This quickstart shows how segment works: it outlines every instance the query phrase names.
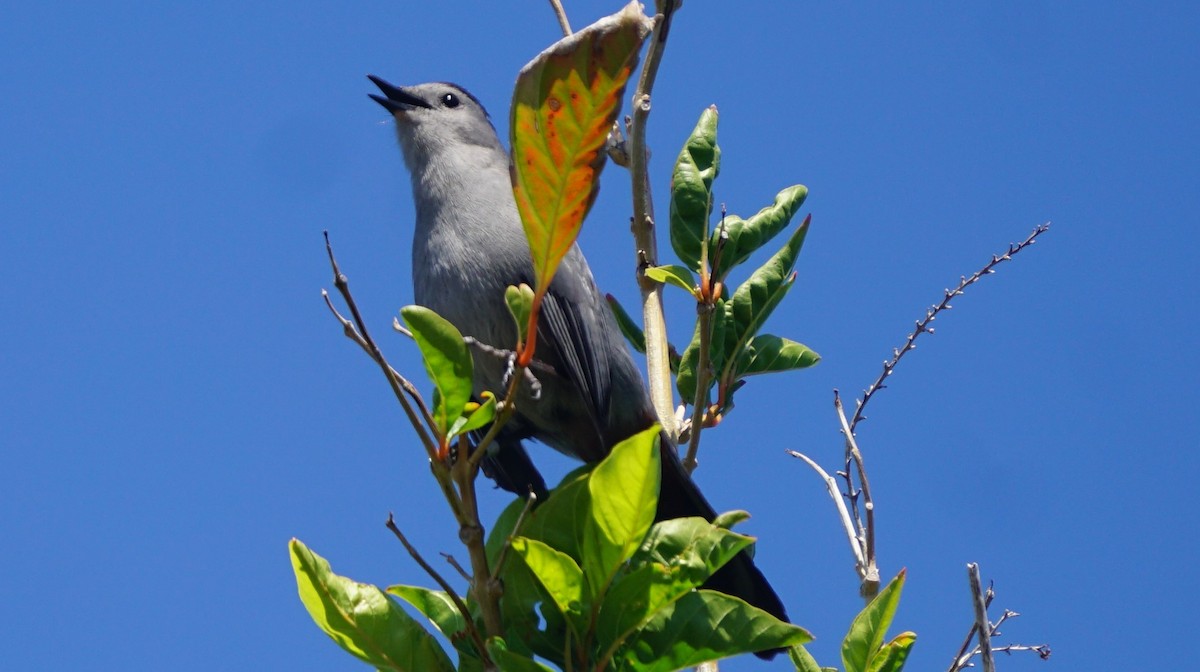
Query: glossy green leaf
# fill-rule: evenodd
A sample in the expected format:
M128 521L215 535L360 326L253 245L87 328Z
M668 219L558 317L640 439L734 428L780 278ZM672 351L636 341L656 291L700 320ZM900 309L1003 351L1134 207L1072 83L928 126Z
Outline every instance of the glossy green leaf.
M501 672L554 672L554 670L527 656L509 650L502 639L492 638L487 643L489 654Z
M452 671L454 666L434 637L377 587L359 583L333 573L328 562L294 538L288 544L301 600L318 626L343 648L360 659L382 670L393 671Z
M576 561L566 554L552 548L543 542L525 537L518 537L512 540L512 549L524 560L526 565L547 591L561 613L576 620L584 613L584 584L583 573Z
M730 531L698 517L662 521L655 524L634 556L634 564L650 562L661 564L669 569L675 580L698 587L739 552L754 542L753 538Z
M602 641L613 642L624 639L673 602L703 584L712 574L754 540L715 526L701 517L662 521L654 525L641 546L631 559L631 565L637 569L620 577L613 583L602 604L597 629Z
M625 86L636 62L641 43L652 27L652 21L644 15L638 2L631 2L624 9L555 43L523 68L517 77L510 117L514 197L531 247L536 279L536 292L546 292L559 263L573 244L598 191L598 178L605 161L604 146L610 128L618 115Z
M526 339L532 310L534 291L529 285L522 283L518 286L507 286L505 294L506 304L516 323L520 342L524 343Z
M814 365L821 359L818 354L802 344L791 340L772 335L756 335L742 352L735 369L735 378L766 373L806 368Z
M411 305L401 309L401 315L412 334L422 354L427 373L436 390L433 414L435 423L442 436L448 436L451 425L462 413L471 396L473 381L473 368L471 356L460 332L448 321L426 307Z
M667 265L645 268L645 275L651 279L662 283L671 284L681 288L696 297L697 282L692 272L683 266L675 265Z
M762 247L787 226L806 198L808 191L802 184L786 188L778 193L773 204L764 208L747 220L736 217L726 217L723 241L720 227L715 227L710 240L710 259L717 256L713 276L722 280L731 269L747 260L751 254ZM720 249L719 256L714 253L719 245Z
M538 604L553 601L548 592L520 558L510 551L500 573L506 589L501 601L502 614L511 647L523 653L532 653L559 664L563 661L563 645L567 624L557 610L543 608ZM582 556L582 530L589 519L587 481L590 467L580 467L569 474L550 493L547 499L528 513L520 530L522 536L539 540L579 561ZM513 528L525 504L519 498L506 508L493 526L486 543L489 561L494 567L500 552L513 532Z
M713 351L712 357L714 368L720 371L722 377L726 377L729 368L739 361L751 341L794 282L793 268L807 232L810 220L806 219L784 246L735 290L731 299L721 304L720 308L724 311L719 335L714 326Z
M842 643L842 661L846 672L868 672L871 668L872 661L880 652L887 629L890 625L898 605L905 578L905 571L902 570L856 617Z
M494 395L488 392L483 392L485 400L483 403L469 402L464 409L464 413L453 423L447 435L456 436L484 427L494 419L496 412L496 401Z
M677 158L672 177L669 217L670 240L675 253L687 267L698 271L702 254L702 243L708 235L709 218L712 210L712 183L719 172L720 152L717 142L718 111L714 105L704 111Z
M606 584L621 563L628 559L639 546L652 525L656 511L660 483L659 426L655 425L618 443L606 458L597 465L587 480L591 507L591 524L585 527L583 563L595 596L599 587Z
M732 346L726 346L726 336L730 331L730 318L726 299L718 299L710 316L710 328L709 367L711 372L719 372L724 366L728 350L732 350ZM699 359L700 337L701 324L698 319L691 341L682 356L678 367L676 386L683 400L690 403L695 399L696 376ZM709 377L708 388L717 382L716 375Z
M386 592L407 602L428 618L441 634L451 641L461 651L467 652L471 655L477 655L465 638L466 621L447 593L418 586L394 585L387 588Z
M645 354L646 349L644 332L615 298L611 295L606 295L606 299L615 318L619 329L623 335L637 352Z
M871 659L870 672L897 672L901 671L916 640L916 634L911 632L904 632L894 638L882 647L878 654Z
M751 606L739 599L708 590L690 592L657 613L647 625L630 638L623 650L624 659L638 672L667 672L734 655L807 643L813 638L801 627L780 621L766 612Z

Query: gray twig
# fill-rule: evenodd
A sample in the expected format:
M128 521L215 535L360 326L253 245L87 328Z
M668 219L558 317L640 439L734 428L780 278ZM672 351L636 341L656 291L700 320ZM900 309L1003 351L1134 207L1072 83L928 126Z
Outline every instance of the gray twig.
M866 406L874 395L879 391L886 388L885 381L892 373L905 354L915 348L915 341L920 334L927 332L932 334L934 330L930 325L942 311L950 309L952 300L963 293L965 289L987 275L994 273L996 266L1011 259L1014 255L1033 244L1039 236L1049 229L1051 223L1047 222L1036 227L1026 239L1018 244L1011 244L1004 254L992 257L990 261L969 277L962 277L957 287L952 290L945 290L943 298L939 303L929 308L924 318L916 322L915 329L907 337L902 347L893 351L892 359L884 363L881 374L867 389L858 403L856 411L850 423L851 433L855 430L858 423L865 419L864 412Z

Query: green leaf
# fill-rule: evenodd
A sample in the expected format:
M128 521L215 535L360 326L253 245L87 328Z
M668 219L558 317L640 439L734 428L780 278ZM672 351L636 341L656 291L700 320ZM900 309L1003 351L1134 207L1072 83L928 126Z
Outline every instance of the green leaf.
M646 349L644 332L642 330L613 296L609 294L606 299L615 318L620 331L636 351L644 354Z
M597 630L603 648L622 641L661 610L699 586L753 540L715 526L702 518L696 517L663 521L655 524L641 546L631 559L631 565L637 569L616 578L605 597L597 624Z
M795 668L796 672L822 672L823 668L821 668L813 656L807 650L803 645L796 645L789 648L788 652L791 660Z
M778 193L773 204L764 208L747 220L736 217L725 217L725 240L721 241L721 232L718 226L710 237L709 254L711 260L719 246L720 252L712 275L722 281L731 269L747 260L751 254L763 246L787 226L806 198L808 191L802 184L786 188Z
M500 672L554 672L552 669L528 657L509 650L501 638L492 638L487 642L488 652L499 668Z
M451 323L426 307L411 305L401 309L401 315L412 334L422 354L427 373L436 390L433 416L442 437L448 436L451 425L462 413L471 396L473 381L473 368L470 354L461 334Z
M563 646L567 623L557 610L544 608L544 604L553 601L547 590L522 561L510 552L500 574L505 587L501 603L502 616L511 647L560 663L564 660ZM520 531L521 536L539 540L579 561L582 556L582 530L589 519L587 481L590 467L580 467L567 475L542 503L528 513ZM500 552L513 532L513 528L525 502L518 499L506 508L492 528L486 544L489 561L494 568Z
M496 412L496 401L494 395L485 391L483 395L485 400L482 404L475 402L468 402L462 415L454 421L448 433L451 437L466 433L480 428L488 424L494 419Z
M669 217L671 244L677 256L690 269L699 270L702 253L702 242L708 235L709 218L712 207L711 184L719 172L720 152L717 142L718 112L714 105L703 111L696 125L677 158L672 177Z
M620 564L629 558L641 543L652 524L656 512L660 481L660 460L658 440L661 429L657 424L618 443L606 458L597 465L587 480L591 506L591 524L586 526L583 564L595 596L599 594L598 589L608 583Z
M327 561L310 550L295 538L289 542L289 549L301 599L318 626L343 648L360 659L382 670L405 671L453 670L454 666L435 638L376 586L358 583L333 573Z
M916 634L911 632L904 632L894 638L887 644L883 646L878 654L871 659L870 672L900 672L916 640Z
M729 368L739 361L743 353L771 313L786 294L794 282L795 277L792 271L808 230L809 220L806 219L784 246L735 290L731 299L720 304L724 322L714 319L714 324L720 324L720 335L714 325L713 351L712 356L714 368L721 371L720 378L729 379Z
M691 341L681 357L676 377L676 387L683 401L690 405L695 398L697 381L700 349L700 334L701 324L698 319ZM717 309L713 313L714 317L722 313L721 302L717 301ZM710 376L709 389L714 382Z
M461 652L474 656L478 655L465 636L466 626L465 620L447 593L417 586L401 585L394 585L387 588L386 592L407 602L421 613Z
M525 562L527 566L548 592L561 613L570 617L572 621L578 622L583 614L585 606L583 592L584 582L582 569L570 556L554 549L543 542L525 537L518 537L512 540L512 548Z
M773 335L756 335L742 352L734 371L736 378L766 373L806 368L814 365L820 360L820 356L803 344Z
M807 643L813 638L801 627L780 621L766 612L751 606L739 599L709 590L700 590L688 593L656 614L654 618L627 642L623 652L624 659L640 672L667 672L734 655Z
M605 160L604 145L609 131L617 117L627 80L636 63L641 43L652 27L652 21L645 16L637 2L631 2L624 9L555 43L524 67L518 76L511 108L510 124L514 197L531 247L538 295L547 290L559 263L573 245L586 214L597 196L599 175Z
M754 542L753 538L730 531L698 517L661 521L653 526L634 558L634 563L652 562L660 564L669 569L672 579L690 587L699 587L714 573L742 550Z
M520 342L524 343L526 341L534 294L533 288L522 282L519 286L507 286L505 294L506 304L516 323Z
M842 644L842 661L846 672L870 672L872 661L879 653L887 630L894 616L905 579L905 571L903 570L856 616Z
M658 282L675 285L683 289L693 296L697 293L697 282L692 272L683 266L675 265L668 265L645 268L645 275L649 278Z

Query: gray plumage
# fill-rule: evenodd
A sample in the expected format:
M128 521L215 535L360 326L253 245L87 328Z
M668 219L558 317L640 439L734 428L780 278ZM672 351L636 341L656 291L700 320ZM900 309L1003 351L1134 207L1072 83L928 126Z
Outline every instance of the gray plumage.
M384 96L370 96L393 114L404 159L411 176L416 215L412 266L415 300L446 318L464 334L496 348L512 349L518 337L503 301L504 288L524 282L533 285L533 263L512 193L508 157L482 105L467 91L451 83L431 83L399 88L371 75ZM571 247L544 299L535 359L553 369L535 371L542 386L541 399L533 400L525 383L518 394L516 416L505 426L497 453L489 457L486 469L501 487L519 493L545 487L520 441L530 437L591 464L602 459L614 444L651 425L656 418L639 372L578 246ZM697 515L712 520L716 514L684 471L674 450L665 443L662 452L663 473L658 520ZM738 596L786 621L783 605L744 552L715 575L708 586ZM503 392L504 358L475 352L475 391Z

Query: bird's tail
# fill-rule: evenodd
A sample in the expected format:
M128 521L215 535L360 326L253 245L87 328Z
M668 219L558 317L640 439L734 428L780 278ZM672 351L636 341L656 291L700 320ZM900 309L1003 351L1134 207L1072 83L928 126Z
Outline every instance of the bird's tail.
M762 573L755 565L749 553L744 549L711 576L703 587L737 597L787 623L788 617L782 601ZM700 516L712 522L717 514L684 469L677 454L669 447L661 451L662 476L656 520L660 521L683 517ZM784 650L775 649L755 653L759 658L770 659Z

